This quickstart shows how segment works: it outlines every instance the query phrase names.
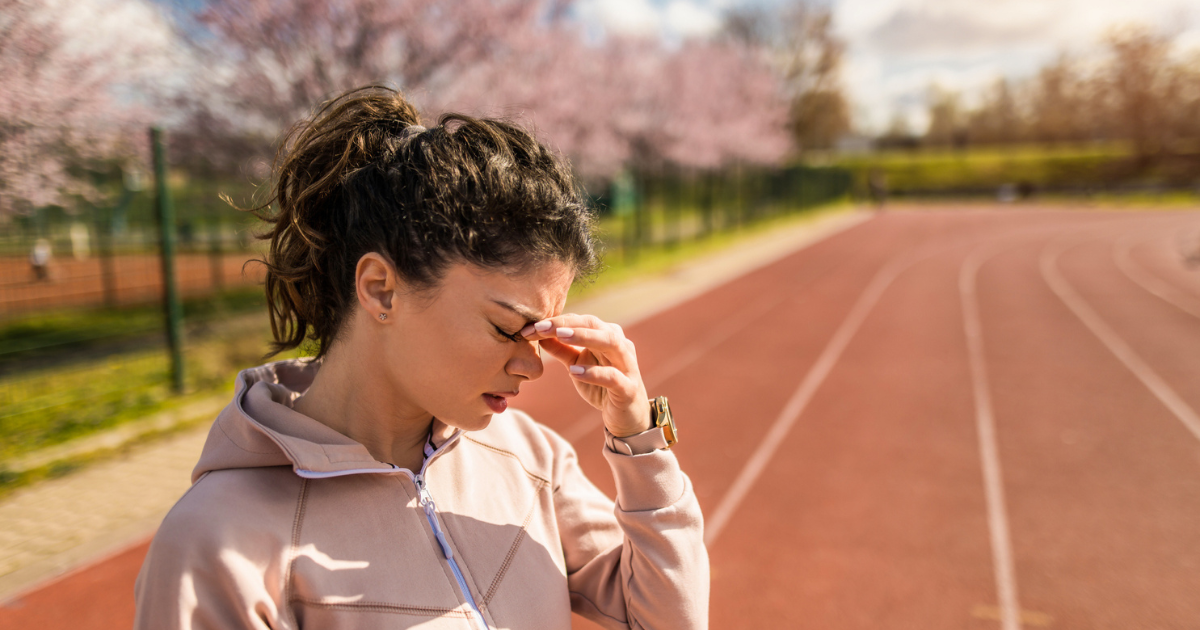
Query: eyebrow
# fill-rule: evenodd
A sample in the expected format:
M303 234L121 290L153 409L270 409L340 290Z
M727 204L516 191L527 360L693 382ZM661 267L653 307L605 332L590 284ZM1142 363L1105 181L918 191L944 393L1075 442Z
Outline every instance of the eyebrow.
M541 321L544 318L537 313L521 305L510 304L510 303L500 300L492 299L493 302L513 312L531 322Z

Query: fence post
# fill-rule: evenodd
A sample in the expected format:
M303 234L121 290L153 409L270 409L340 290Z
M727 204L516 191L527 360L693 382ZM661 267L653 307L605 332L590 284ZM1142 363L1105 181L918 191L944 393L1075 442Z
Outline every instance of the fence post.
M112 227L111 209L98 205L92 205L94 224L96 235L98 261L100 266L104 306L110 308L115 307L117 300L117 293L114 263L114 251Z
M172 388L177 393L182 393L184 386L184 370L182 356L182 309L177 289L175 273L175 225L174 212L167 177L167 168L162 128L152 126L150 133L153 152L156 192L156 210L160 231L160 255L162 266L164 309L168 347L170 358Z
M220 214L215 203L208 199L206 203L210 220L209 225L209 255L211 282L214 294L218 294L224 290L223 274L224 256L222 244L222 236Z

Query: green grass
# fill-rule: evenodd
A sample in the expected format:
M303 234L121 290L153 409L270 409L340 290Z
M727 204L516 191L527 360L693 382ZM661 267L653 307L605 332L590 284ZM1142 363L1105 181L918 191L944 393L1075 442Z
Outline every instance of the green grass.
M39 449L87 435L162 411L182 406L200 397L231 388L234 375L241 369L259 364L266 352L269 333L263 316L231 322L222 332L186 345L185 373L186 395L176 395L170 390L167 353L160 348L113 355L98 361L33 371L6 378L0 384L0 462Z
M110 342L163 330L163 313L161 304L148 304L133 307L102 309L81 309L44 312L0 323L0 362L16 361L35 353L44 354L57 351L70 352L101 341ZM191 322L201 322L262 309L265 303L261 288L254 287L228 292L216 297L186 299L183 304L185 317Z
M836 163L854 171L860 184L865 185L867 174L877 167L886 174L888 187L891 192L990 189L1006 183L1028 182L1041 187L1101 185L1115 165L1132 157L1129 147L1110 143L1055 147L1027 146L974 149L963 151L947 149L908 151L891 151L841 158Z

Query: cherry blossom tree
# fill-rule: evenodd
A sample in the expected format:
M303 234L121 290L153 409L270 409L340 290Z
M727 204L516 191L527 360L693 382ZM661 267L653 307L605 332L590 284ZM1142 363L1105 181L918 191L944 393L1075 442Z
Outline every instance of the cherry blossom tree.
M202 92L216 97L198 99L193 118L193 135L201 140L254 133L273 140L283 126L302 117L316 104L348 88L373 82L398 86L431 117L444 111L503 116L533 125L538 134L571 158L583 176L604 179L628 165L669 162L712 169L734 161L771 162L787 152L786 103L761 51L737 42L693 42L670 50L657 40L615 38L591 42L571 16L569 0L459 0L451 4L434 0L213 0L196 16L200 26L191 39L211 69Z
M143 80L161 70L154 61L168 59L169 29L154 8L139 0L0 0L0 66L6 70L0 74L0 216L53 204L65 204L72 195L94 197L98 192L93 179L81 173L101 161L128 158L139 150L144 135L130 130L146 120L146 103Z

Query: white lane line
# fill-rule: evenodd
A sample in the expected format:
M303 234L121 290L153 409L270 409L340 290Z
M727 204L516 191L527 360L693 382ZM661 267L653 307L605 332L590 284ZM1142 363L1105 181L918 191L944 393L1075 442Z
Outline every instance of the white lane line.
M977 251L967 258L960 269L959 284L975 408L975 414L985 492L995 583L999 605L1001 628L1005 630L1020 630L1021 626L1016 581L1016 575L1006 506L1002 472L996 439L995 421L985 360L983 334L976 289L977 271L995 251Z
M644 377L644 382L648 390L653 390L700 359L724 342L753 324L772 310L785 302L794 298L797 291L806 287L814 281L830 271L836 265L827 265L818 272L810 275L801 284L790 287L785 291L779 291L772 297L752 304L726 320L701 339L674 356L666 363ZM600 421L599 411L589 410L560 434L571 443L593 432Z
M706 519L705 544L713 544L787 435L830 372L867 316L884 292L901 271L914 262L910 256L893 261L878 272L864 290L783 409L722 498L712 516Z
M1057 259L1066 247L1052 242L1044 249L1040 258L1041 273L1048 286L1091 331L1184 425L1196 438L1200 440L1200 418L1192 408L1115 332L1108 325L1074 289L1057 268Z
M1124 275L1144 290L1189 314L1200 319L1200 308L1191 297L1185 294L1150 272L1140 265L1132 258L1131 251L1134 245L1132 235L1127 235L1115 241L1112 254L1115 264Z

